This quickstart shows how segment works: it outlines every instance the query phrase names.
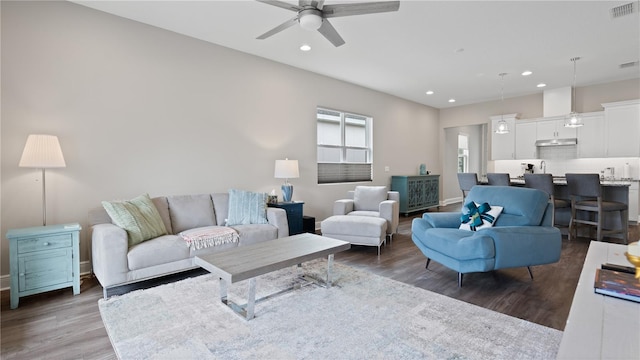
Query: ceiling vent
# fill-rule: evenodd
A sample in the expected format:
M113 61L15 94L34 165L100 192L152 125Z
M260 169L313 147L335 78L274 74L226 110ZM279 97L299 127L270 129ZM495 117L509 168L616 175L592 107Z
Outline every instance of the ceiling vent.
M636 5L632 2L633 3L629 3L615 7L610 10L611 17L615 19L616 18L631 14L634 12Z
M634 62L629 62L621 64L619 66L620 69L624 69L634 67L639 65L640 63L639 61L632 61Z

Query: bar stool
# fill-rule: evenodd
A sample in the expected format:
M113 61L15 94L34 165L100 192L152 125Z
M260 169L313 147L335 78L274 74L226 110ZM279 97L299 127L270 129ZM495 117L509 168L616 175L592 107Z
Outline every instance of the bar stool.
M488 185L507 186L511 185L510 184L510 175L507 173L487 173L487 174Z
M571 196L571 220L569 226L569 240L572 236L577 238L577 224L584 224L596 226L597 230L597 241L602 241L605 234L615 234L622 233L625 245L628 241L628 205L624 203L612 201L603 201L602 196L602 191L599 174L571 174L567 173L566 176L569 193ZM620 216L621 228L616 230L604 229L604 212L619 212ZM586 221L576 217L577 211L595 212L596 219L592 221L590 215Z
M477 173L457 173L459 185L463 195L463 202L466 197L468 192L470 191L472 187L479 184Z
M563 208L569 209L571 205L570 201L560 199L556 199L554 193L554 189L553 176L550 174L535 174L525 173L524 176L525 183L525 187L541 190L549 194L551 204L553 204L552 221L553 226L560 228L569 228L569 226L558 226L555 221L555 215L557 210Z

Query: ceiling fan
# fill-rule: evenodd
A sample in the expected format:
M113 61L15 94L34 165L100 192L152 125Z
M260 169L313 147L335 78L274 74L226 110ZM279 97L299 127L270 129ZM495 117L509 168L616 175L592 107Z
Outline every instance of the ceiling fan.
M276 0L257 0L257 1L289 10L298 13L295 17L289 20L259 36L257 39L265 39L292 26L298 22L302 28L313 31L317 30L336 47L342 46L345 42L327 18L396 11L399 9L400 1L389 1L358 3L353 3L329 5L324 6L324 0L300 0L298 5Z

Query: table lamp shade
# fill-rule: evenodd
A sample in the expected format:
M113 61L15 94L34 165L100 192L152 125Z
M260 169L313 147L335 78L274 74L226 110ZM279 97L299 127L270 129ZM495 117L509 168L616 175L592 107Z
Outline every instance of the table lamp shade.
M28 136L27 141L25 146L19 163L19 167L36 168L53 168L66 167L66 165L57 136L49 135L33 134Z
M283 194L283 202L291 202L293 191L293 186L287 182L289 178L299 178L298 160L289 160L288 158L284 160L276 160L275 166L274 177L277 178L285 178L285 183L281 187Z
M298 161L296 160L290 160L287 159L283 160L276 160L275 167L274 178L283 178L287 179L292 178L298 178L299 174Z

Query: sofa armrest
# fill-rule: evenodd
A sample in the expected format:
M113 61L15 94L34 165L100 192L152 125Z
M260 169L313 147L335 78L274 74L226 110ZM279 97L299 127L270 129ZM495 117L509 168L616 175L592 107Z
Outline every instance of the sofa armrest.
M342 199L340 200L336 200L334 203L333 211L333 215L346 215L354 210L354 200L350 199Z
M422 219L428 222L432 228L458 228L461 223L460 216L461 218L461 212L440 212L438 213L424 213Z
M396 233L399 223L399 205L397 201L393 200L385 200L380 203L379 210L380 217L384 218L387 222L387 233L392 234Z
M278 230L278 238L289 236L289 229L288 222L285 210L280 208L268 207L267 210L267 219L270 224L275 226Z
M91 227L92 233L91 237L92 241L92 266L93 272L103 287L107 287L116 284L127 282L128 264L127 256L128 252L128 236L125 230L113 224L98 224Z
M508 226L504 227L494 227L478 231L477 235L486 235L493 238L495 247L495 269L546 264L557 262L560 258L562 243L561 234L559 229L554 227L538 226Z

